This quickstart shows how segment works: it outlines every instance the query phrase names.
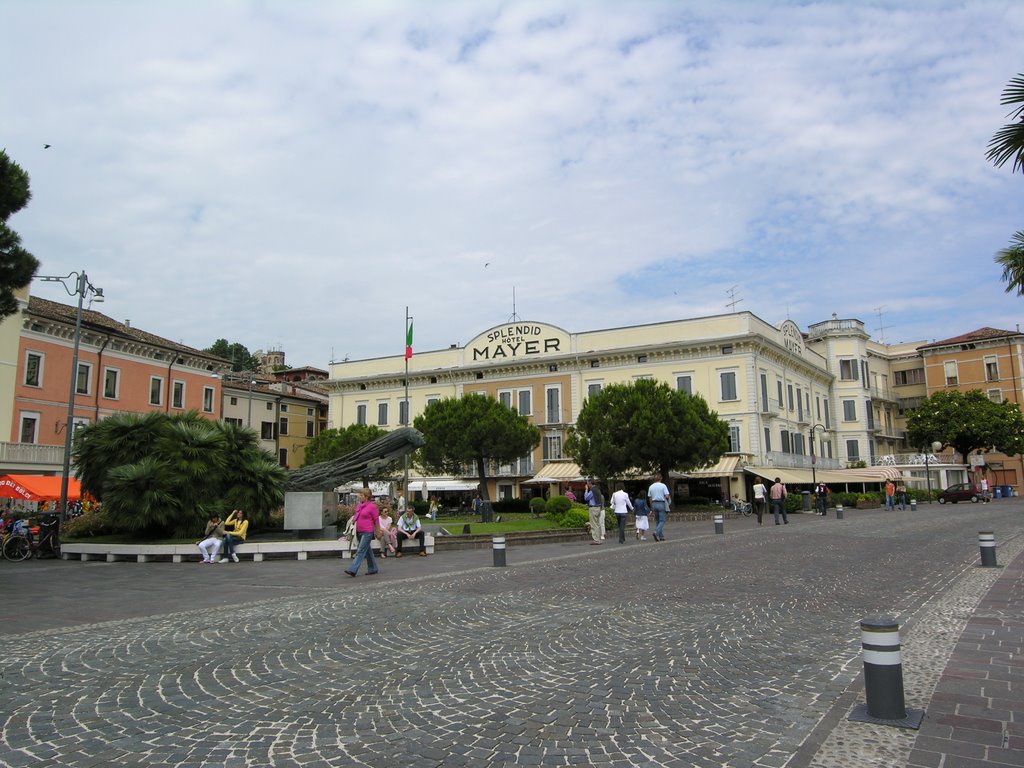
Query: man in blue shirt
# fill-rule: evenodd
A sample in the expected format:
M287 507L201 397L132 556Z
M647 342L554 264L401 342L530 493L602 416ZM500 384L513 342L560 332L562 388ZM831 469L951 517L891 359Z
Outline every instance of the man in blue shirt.
M664 527L670 500L670 492L668 488L662 481L662 477L659 473L655 478L655 482L650 485L647 496L650 507L656 516L656 524L653 536L655 541L664 541Z

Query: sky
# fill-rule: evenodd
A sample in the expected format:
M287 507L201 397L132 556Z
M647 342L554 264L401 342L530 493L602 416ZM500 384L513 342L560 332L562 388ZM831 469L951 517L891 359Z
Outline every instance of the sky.
M331 361L403 354L406 308L414 320L414 351L448 348L514 318L549 323L576 332L749 310L773 325L790 318L802 328L833 316L861 319L874 339L890 343L949 338L984 326L1013 329L1024 320L1024 299L1006 293L993 257L1024 225L1024 176L986 162L985 147L1011 111L998 101L1009 80L1024 70L1024 1L938 2L668 2L661 0L344 2L340 0L0 0L0 146L31 175L32 202L8 221L50 276L84 270L107 298L96 310L150 332L201 349L222 337L254 350L284 349L288 365L327 368ZM35 281L33 295L73 304L59 284Z

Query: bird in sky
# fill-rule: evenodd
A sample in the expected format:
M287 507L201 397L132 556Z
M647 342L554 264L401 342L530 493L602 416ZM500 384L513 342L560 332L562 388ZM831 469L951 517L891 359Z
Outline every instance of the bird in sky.
M46 142L43 146L44 149L47 149L51 147L51 144L47 143Z
M485 262L484 268L485 266L485 270L489 265L489 262L488 262L486 264Z

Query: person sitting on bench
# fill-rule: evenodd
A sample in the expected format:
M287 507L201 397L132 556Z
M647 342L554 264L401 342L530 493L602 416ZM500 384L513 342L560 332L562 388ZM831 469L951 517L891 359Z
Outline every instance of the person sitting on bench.
M411 539L418 539L420 548L419 551L419 556L426 556L425 541L425 533L417 516L410 505L404 513L399 517L396 525L397 531L397 550L395 554L396 558L402 557L402 548L405 541Z

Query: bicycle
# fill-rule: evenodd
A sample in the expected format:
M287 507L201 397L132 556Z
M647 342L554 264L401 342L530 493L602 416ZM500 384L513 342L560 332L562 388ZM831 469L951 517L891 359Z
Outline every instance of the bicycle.
M40 558L47 554L51 554L56 558L60 558L60 544L58 534L58 523L50 523L38 526L29 527L24 521L20 521L13 528L11 532L4 536L2 548L3 558L13 562L20 562L32 557ZM41 534L37 541L36 534Z
M731 500L727 506L733 511L745 517L750 517L753 513L753 507L750 502L737 500Z

